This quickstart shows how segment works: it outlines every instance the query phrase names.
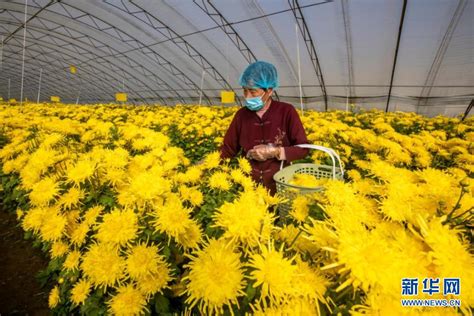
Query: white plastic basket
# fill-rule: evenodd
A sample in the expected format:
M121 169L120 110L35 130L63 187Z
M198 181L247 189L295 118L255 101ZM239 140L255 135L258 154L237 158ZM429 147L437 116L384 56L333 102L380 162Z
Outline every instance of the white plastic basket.
M322 151L329 155L332 161L332 166L309 163L303 163L293 164L284 168L283 167L283 160L280 169L273 177L276 183L277 193L285 198L285 202L279 204L278 208L279 214L281 219L285 219L292 208L292 204L295 198L300 195L322 191L324 187L306 187L295 185L289 183L293 178L295 174L309 174L314 176L318 179L325 178L343 180L344 173L339 155L332 149L322 146L307 144L300 144L295 147L305 148ZM335 165L337 160L339 166Z

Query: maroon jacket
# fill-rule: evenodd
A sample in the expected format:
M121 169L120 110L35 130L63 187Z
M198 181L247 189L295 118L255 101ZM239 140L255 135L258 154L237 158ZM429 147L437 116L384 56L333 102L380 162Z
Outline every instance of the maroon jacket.
M308 154L308 150L296 147L291 147L297 144L307 144L308 142L302 123L296 110L292 105L278 101L272 100L271 105L261 118L254 112L245 107L238 110L233 119L228 129L224 138L223 144L220 149L222 159L231 158L237 155L241 149L244 157L255 145L272 143L283 146L285 149L286 160L284 165L288 165L291 161L304 158ZM276 191L276 185L273 179L273 175L280 169L280 161L276 159L270 159L262 162L251 160L252 172L252 177L256 182L261 183L270 190L273 195Z

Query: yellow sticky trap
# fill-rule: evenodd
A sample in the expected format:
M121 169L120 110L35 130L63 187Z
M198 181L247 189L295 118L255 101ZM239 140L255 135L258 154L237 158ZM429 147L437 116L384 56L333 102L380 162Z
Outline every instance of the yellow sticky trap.
M119 102L126 102L127 100L127 93L116 93L115 96L116 101Z
M232 91L221 91L221 103L235 103L235 93Z
M77 72L77 68L75 66L71 65L70 68L70 72L71 74L75 74Z
M16 99L12 98L10 100L9 98L9 103L13 104L17 102Z
M60 102L60 97L58 96L51 96L50 100L52 101L50 102Z

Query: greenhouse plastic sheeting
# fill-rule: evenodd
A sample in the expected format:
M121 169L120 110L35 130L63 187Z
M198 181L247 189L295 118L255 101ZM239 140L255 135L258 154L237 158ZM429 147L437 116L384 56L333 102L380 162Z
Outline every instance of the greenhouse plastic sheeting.
M351 104L368 109L374 108L390 111L412 111L431 116L436 114L455 115L462 114L474 97L474 0L419 0L415 1L347 0L326 1L304 0L233 0L209 1L95 0L73 1L28 0L24 66L24 99L37 100L40 72L42 72L40 101L47 101L51 95L59 95L63 102L113 102L116 91L126 92L132 104L159 104L197 103L202 92L202 104L220 104L220 91L235 90L237 103L242 103L242 91L238 84L239 75L250 62L263 59L276 65L280 76L280 86L276 97L300 107L322 110L347 109ZM13 98L20 99L22 77L25 1L0 1L0 35L2 39L0 74L0 96L4 99ZM74 75L68 70L72 64L78 69Z

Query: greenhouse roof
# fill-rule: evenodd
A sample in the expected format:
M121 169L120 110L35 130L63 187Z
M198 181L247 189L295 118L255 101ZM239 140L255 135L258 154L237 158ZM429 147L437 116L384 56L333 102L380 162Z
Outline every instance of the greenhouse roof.
M95 103L114 101L115 92L127 92L129 102L137 104L165 104L188 103L219 104L221 90L234 90L241 101L241 88L238 84L239 76L248 64L259 59L273 63L279 71L280 82L277 97L292 104L320 110L345 109L352 104L366 108L375 108L387 111L412 111L428 115L442 114L455 115L464 113L474 98L474 0L436 0L398 1L362 0L358 1L288 0L224 0L220 1L148 0L61 0L5 0L0 2L0 35L2 42L0 60L0 97L36 100L41 85L40 101L49 101L51 96L59 96L63 102Z

